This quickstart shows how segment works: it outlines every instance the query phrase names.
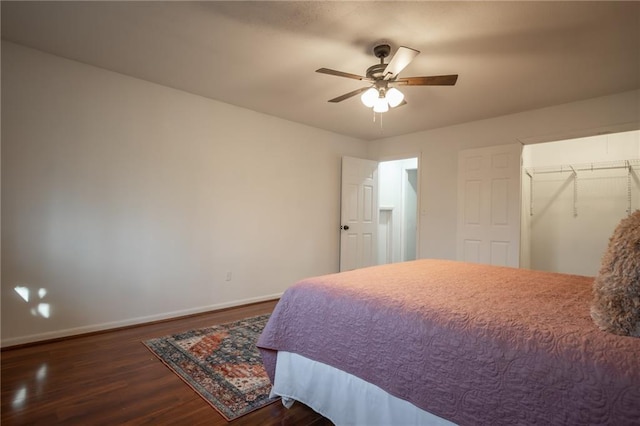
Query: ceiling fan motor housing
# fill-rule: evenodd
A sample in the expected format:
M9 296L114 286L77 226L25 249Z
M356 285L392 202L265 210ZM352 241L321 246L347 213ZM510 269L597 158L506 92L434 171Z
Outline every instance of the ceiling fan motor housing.
M377 64L368 68L366 72L366 77L375 80L382 79L384 75L384 70L386 69L387 65L388 64Z

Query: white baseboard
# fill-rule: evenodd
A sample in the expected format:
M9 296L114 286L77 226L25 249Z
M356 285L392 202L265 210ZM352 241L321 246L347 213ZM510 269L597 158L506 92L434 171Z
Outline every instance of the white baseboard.
M140 325L146 323L212 311L254 303L277 299L281 297L282 293L275 294L217 304L195 308L141 317L132 318L124 320L78 327L35 334L4 339L1 340L0 347L5 348L17 345L73 336L123 327L135 325Z

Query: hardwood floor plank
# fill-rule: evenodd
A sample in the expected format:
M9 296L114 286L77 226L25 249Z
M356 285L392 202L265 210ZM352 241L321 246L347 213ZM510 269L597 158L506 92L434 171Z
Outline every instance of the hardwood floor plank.
M148 350L142 341L184 331L238 320L272 311L277 301L270 301L167 321L3 350L1 354L1 425L53 425L58 424L81 425L227 425L238 426L271 425L329 426L331 422L303 404L296 403L291 409L287 409L277 402L239 418L230 423Z

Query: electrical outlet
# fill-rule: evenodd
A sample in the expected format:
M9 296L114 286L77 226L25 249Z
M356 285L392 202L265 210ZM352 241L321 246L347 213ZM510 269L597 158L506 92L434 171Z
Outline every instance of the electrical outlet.
M229 270L226 274L226 279L224 280L228 281L231 281L232 279L232 272L230 271Z

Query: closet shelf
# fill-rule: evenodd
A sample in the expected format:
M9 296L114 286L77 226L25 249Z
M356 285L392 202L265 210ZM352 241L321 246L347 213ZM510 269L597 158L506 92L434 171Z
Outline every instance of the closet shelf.
M567 172L572 174L573 188L573 216L578 217L578 172L583 172L603 170L624 169L627 171L627 180L626 184L627 188L627 214L632 214L632 173L635 177L636 181L638 180L636 168L640 166L640 159L629 159L615 161L599 162L565 165L525 168L524 171L529 177L529 211L530 217L534 215L534 175L554 173L562 173Z
M567 172L571 173L575 173L579 171L591 171L613 169L626 169L640 167L640 159L628 159L624 160L573 164L550 166L532 167L525 168L525 173L530 177L536 174L561 173Z

